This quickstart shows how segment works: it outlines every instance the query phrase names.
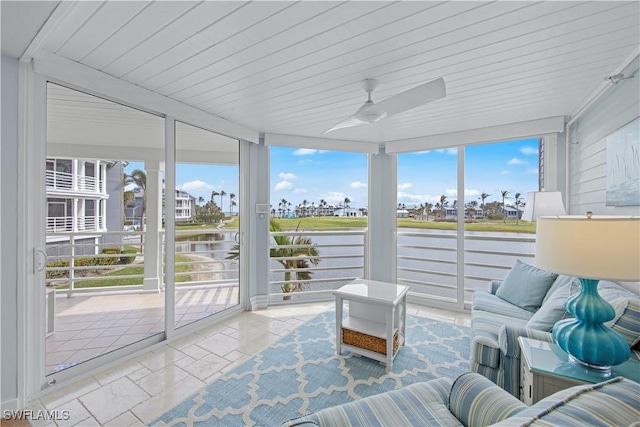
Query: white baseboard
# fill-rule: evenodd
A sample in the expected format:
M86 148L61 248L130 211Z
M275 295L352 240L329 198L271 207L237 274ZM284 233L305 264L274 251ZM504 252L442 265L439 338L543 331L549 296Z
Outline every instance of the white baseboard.
M253 311L261 309L264 309L268 307L268 295L256 295L252 297L251 297L249 302L250 304L249 310Z
M1 403L1 407L2 413L3 414L7 411L16 411L19 409L18 406L18 399L16 398L17 399L12 399Z

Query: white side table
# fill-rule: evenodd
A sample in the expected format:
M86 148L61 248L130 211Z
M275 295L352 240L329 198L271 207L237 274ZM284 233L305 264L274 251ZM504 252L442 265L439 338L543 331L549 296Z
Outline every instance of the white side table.
M404 344L406 333L407 294L410 287L395 284L362 279L358 279L340 288L334 292L336 303L336 351L339 356L343 348L358 354L386 363L387 370L391 370L393 361L397 353L394 349L394 338L398 349ZM343 320L343 300L349 300L349 316ZM344 334L359 336L363 339L345 343ZM384 350L378 351L372 349L366 342L380 343Z

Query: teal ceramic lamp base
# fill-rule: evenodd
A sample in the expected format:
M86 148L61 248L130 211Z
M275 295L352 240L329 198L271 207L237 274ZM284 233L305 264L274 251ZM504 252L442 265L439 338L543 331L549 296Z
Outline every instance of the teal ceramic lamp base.
M600 297L597 290L598 280L579 278L581 286L579 293L567 300L564 308L576 318L559 321L555 324L552 331L554 341L565 351L570 354L570 360L577 365L606 372L610 372L610 367L625 362L630 356L630 350L626 340L617 332L603 323L615 318L615 311L612 305Z

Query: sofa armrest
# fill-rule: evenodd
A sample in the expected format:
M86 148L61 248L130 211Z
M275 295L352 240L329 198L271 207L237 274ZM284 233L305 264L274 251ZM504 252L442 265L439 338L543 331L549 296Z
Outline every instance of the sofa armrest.
M501 421L527 408L527 406L483 376L476 373L468 372L461 375L454 381L449 396L449 410L461 423L468 427L477 426L487 426Z
M495 295L497 290L502 283L502 280L491 280L490 285L490 290L491 294Z
M520 359L521 351L518 342L518 337L524 337L547 342L553 342L552 334L549 332L521 327L516 327L508 325L503 325L500 329L498 336L498 339L500 350L503 356L516 358Z

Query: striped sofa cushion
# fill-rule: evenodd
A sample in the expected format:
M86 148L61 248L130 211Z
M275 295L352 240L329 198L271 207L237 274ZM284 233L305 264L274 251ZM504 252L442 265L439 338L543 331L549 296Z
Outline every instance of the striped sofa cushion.
M640 401L640 384L621 377L617 377L610 380L593 385L576 386L556 393L551 396L520 412L516 415L495 425L500 427L509 426L565 426L569 427L598 426L629 426L640 421L640 412L637 408Z
M627 306L623 313L611 327L622 335L629 344L631 348L640 342L640 298L633 298L628 301Z
M461 422L448 410L448 396L451 389L452 380L447 378L439 378L426 382L416 383L403 388L383 393L337 406L323 409L311 414L288 421L282 426L302 426L309 423L313 423L319 426L373 426L377 425L400 426L462 426Z
M525 310L506 301L497 296L490 293L484 290L476 290L474 293L472 306L474 310L495 313L513 318L522 319L528 321L533 314L531 311Z
M471 334L472 338L470 358L483 365L495 368L500 365L500 351L498 339L501 327L506 324L522 327L526 326L527 320L514 318L504 315L482 311L478 311L474 310L472 316Z
M508 417L518 413L528 407L519 400L496 386L485 377L472 373L465 373L458 377L453 384L449 398L449 410L466 426L487 426L502 421Z

